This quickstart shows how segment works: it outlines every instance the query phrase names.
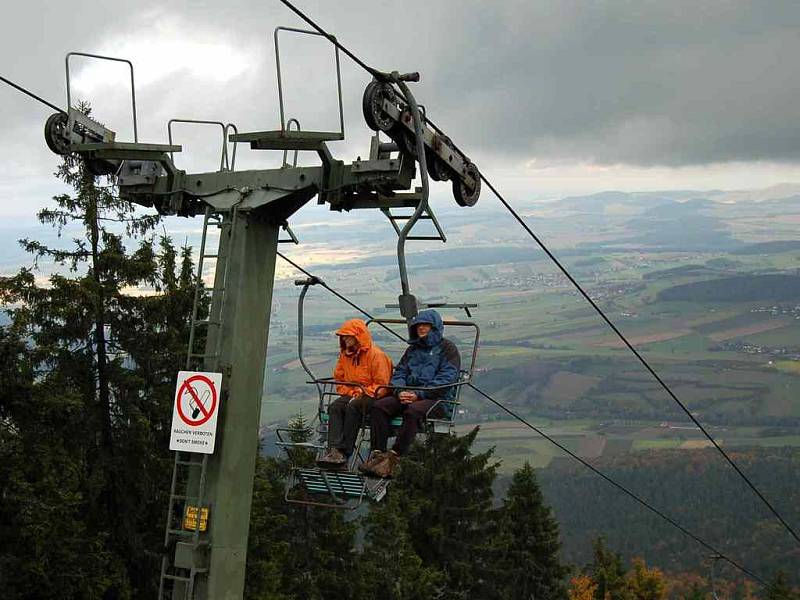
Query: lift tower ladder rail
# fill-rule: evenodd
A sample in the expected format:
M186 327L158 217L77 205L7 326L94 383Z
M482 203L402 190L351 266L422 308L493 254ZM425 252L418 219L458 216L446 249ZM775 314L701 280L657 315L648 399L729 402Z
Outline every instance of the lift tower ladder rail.
M205 454L199 460L196 454L176 451L171 482L165 533L165 538L158 599L192 599L197 576L208 572L207 567L198 567L190 557L204 551L210 545L206 535L210 506L205 506L204 501L209 455ZM198 366L209 371L218 371L222 339L221 316L225 301L225 292L228 282L230 249L233 235L236 210L232 210L230 218L224 219L208 205L205 210L189 331L189 340L186 364L187 371ZM222 286L206 288L203 281L205 263L208 259L217 261L217 273L222 269ZM206 254L209 226L217 227L221 230L217 254ZM214 352L196 352L198 327L206 327L206 351L213 344ZM206 319L198 319L204 295L209 295L210 313ZM182 544L183 553L176 551L178 544ZM181 508L179 518L176 510L178 504ZM183 493L177 493L180 485L183 489ZM183 554L185 562L179 559Z

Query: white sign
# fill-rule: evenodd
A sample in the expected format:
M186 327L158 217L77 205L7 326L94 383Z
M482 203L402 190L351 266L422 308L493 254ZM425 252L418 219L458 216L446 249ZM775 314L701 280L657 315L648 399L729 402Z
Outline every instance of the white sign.
M214 453L217 418L219 412L222 373L179 371L177 380L170 439L170 450L210 454Z

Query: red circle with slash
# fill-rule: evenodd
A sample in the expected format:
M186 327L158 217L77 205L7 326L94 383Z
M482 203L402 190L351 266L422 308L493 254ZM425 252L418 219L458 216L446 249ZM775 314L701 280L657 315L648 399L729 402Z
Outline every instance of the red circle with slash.
M183 382L176 395L176 401L178 413L180 417L187 425L194 426L199 426L207 422L214 414L217 404L217 391L211 379L203 375L193 375ZM190 395L200 413L200 418L194 419L186 415L183 409L181 399L187 391ZM195 382L202 382L209 388L211 399L210 408L206 408L200 399L196 391L191 385Z

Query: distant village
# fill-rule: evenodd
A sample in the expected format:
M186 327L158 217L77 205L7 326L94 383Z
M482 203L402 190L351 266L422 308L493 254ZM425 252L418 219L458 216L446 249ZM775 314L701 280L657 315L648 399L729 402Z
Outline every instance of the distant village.
M780 346L771 346L747 342L739 340L732 340L722 342L710 348L711 351L724 351L780 358L786 360L800 361L800 347ZM800 305L774 305L772 306L759 306L750 309L749 313L759 313L774 316L790 316L800 321Z
M742 341L725 341L710 348L711 351L721 351L738 352L747 354L762 355L789 360L800 361L800 349L796 348L782 347L775 347L744 342Z

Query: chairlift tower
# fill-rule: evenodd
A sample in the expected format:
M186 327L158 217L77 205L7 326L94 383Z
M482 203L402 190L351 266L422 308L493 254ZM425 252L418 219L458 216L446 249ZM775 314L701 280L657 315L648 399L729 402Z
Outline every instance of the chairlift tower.
M169 144L139 143L133 64L120 58L74 52L66 55L67 111L53 114L44 126L47 145L58 154L79 156L93 174L114 177L120 197L163 214L204 218L186 368L223 373L216 447L212 455L176 451L169 500L159 598L184 599L242 599L249 525L277 248L281 228L297 243L286 221L313 197L333 210L380 209L387 215L398 234L398 260L401 278L400 311L405 320L416 315L418 303L410 289L405 262L405 241L416 239L446 240L428 202L428 178L452 181L454 196L460 206L474 206L480 192L480 175L476 167L447 138L429 127L406 83L418 80L418 74L379 73L366 89L362 105L366 122L374 131L368 159L346 163L333 157L326 144L345 138L338 48L335 44L340 131L302 131L297 119L287 119L284 106L279 47L280 34L321 35L314 31L280 27L274 32L280 115L280 129L240 133L232 123L173 118L168 125ZM73 56L124 63L129 66L134 142L118 142L113 131L72 107L69 66ZM221 127L222 145L219 171L190 174L176 167L172 157L183 148L172 143L172 124L178 122ZM237 144L248 143L251 149L283 151L284 157L281 168L235 171ZM412 228L420 219L431 220L437 232L436 236L412 236ZM322 163L317 166L296 166L298 151L314 151ZM207 252L209 227L220 229L219 249ZM215 261L213 286L203 287L202 280L207 261ZM199 310L204 293L211 302L207 319ZM421 188L410 191L420 163ZM413 209L411 214L399 215L396 210ZM294 152L294 163L287 162L287 153Z

